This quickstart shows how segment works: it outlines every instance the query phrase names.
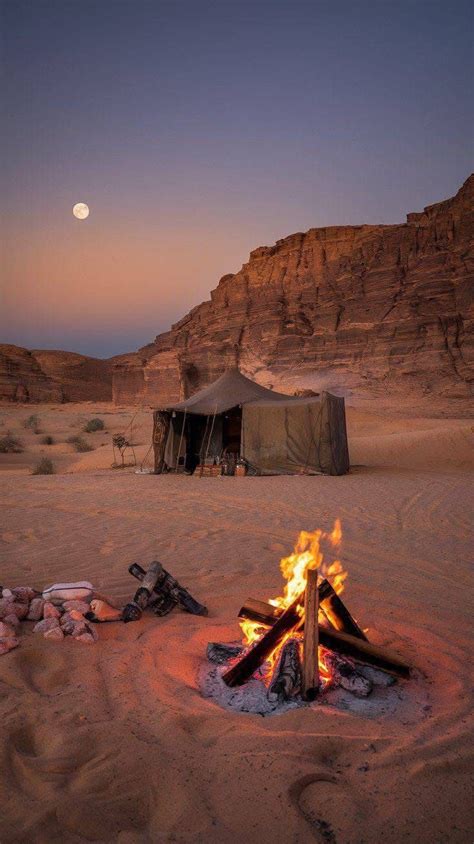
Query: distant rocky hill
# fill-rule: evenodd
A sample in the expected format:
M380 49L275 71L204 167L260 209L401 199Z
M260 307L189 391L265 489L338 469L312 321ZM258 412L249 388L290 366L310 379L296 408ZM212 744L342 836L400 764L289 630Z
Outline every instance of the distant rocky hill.
M469 178L454 197L407 215L407 223L392 225L366 225L317 228L281 239L273 246L256 248L238 273L223 276L209 300L196 307L169 330L138 351L105 361L65 352L31 351L14 346L0 346L0 398L31 401L110 400L112 396L116 403L160 405L184 397L215 379L227 368L236 366L259 382L285 392L328 389L347 395L365 396L390 395L394 401L407 402L423 397L426 402L453 402L454 412L467 406L473 383L473 294L474 284L473 219L474 175Z
M112 371L115 359L101 360L70 352L42 350L31 351L14 345L0 345L0 399L13 401L50 402L77 401L112 401Z
M115 402L160 404L186 395L212 381L232 365L261 382L285 390L326 388L347 393L391 394L405 398L422 395L464 402L470 394L473 376L473 286L474 282L473 221L474 175L469 178L453 198L407 215L406 223L394 225L367 225L318 228L288 236L274 246L256 248L238 273L223 276L210 298L137 353L125 356L114 365L113 394Z

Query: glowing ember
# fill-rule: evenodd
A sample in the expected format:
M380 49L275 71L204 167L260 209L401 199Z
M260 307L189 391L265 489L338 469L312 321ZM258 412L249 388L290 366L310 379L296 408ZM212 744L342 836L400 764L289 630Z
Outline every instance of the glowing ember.
M313 532L302 531L299 535L294 552L280 561L280 569L286 582L283 591L283 595L269 600L269 603L284 610L290 606L305 591L308 569L317 569L321 579L328 579L338 595L342 592L347 575L337 557L342 537L341 525L338 518L331 532L327 533L319 529ZM264 631L257 622L243 620L240 624L243 633L245 646L250 646L260 639ZM291 630L282 640L270 656L265 666L264 679L268 684L282 648L288 638L295 636L295 630ZM318 650L320 679L325 684L331 680L331 672L326 663L326 650L320 646ZM320 608L318 621L324 623L328 617ZM304 616L304 607L299 605L298 610L303 624Z

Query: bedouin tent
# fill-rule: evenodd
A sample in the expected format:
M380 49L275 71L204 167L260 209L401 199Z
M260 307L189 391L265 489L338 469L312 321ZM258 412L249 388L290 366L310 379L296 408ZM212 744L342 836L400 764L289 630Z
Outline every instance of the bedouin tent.
M246 461L254 474L278 474L321 473L333 475L343 475L349 470L349 459L346 428L344 399L325 392L316 397L292 397L264 388L246 377L237 370L228 370L213 383L183 401L154 411L153 441L156 473L177 470L181 464L191 473L198 464L217 462L225 452L236 454Z

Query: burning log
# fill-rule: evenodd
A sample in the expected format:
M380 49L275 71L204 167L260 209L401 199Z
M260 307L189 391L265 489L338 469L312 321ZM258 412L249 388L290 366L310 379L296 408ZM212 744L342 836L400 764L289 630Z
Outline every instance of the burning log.
M304 596L300 595L293 602L280 616L275 622L271 615L271 625L259 641L254 644L241 659L224 674L222 679L230 687L238 686L246 682L279 644L285 635L300 624L301 620L297 610L298 605L304 603Z
M410 667L399 657L395 654L371 643L348 634L319 625L319 644L331 651L351 657L355 660L382 670L399 677L410 677ZM239 612L239 617L253 621L272 629L282 618L282 610L267 603L249 598Z
M307 572L307 582L305 592L303 650L302 693L303 699L307 701L314 700L317 694L319 687L318 642L318 571L310 568Z
M207 608L194 599L186 589L180 585L176 579L166 571L160 563L155 563L160 567L160 571L158 579L154 587L157 599L161 593L165 593L173 597L180 608L189 613L204 616L208 614ZM128 570L133 576L142 581L145 575L144 569L137 563L130 565Z
M319 600L323 610L328 619L333 626L337 630L367 641L366 636L352 616L341 599L337 594L329 581L325 578L319 586Z
M132 621L136 621L140 619L143 611L148 604L154 589L162 571L161 563L155 561L152 563L142 579L142 586L136 592L133 600L124 607L122 614L122 618L125 623Z
M206 655L209 661L216 664L224 664L230 660L238 656L242 653L243 649L242 645L233 645L209 642L207 646Z
M350 662L341 658L334 654L328 654L325 660L326 664L331 668L334 680L339 686L359 697L367 697L371 692L373 687L371 681L358 672Z
M276 667L267 695L270 702L275 703L287 700L297 692L301 684L301 664L299 643L297 639L292 638L287 641L283 647L281 653L277 668Z

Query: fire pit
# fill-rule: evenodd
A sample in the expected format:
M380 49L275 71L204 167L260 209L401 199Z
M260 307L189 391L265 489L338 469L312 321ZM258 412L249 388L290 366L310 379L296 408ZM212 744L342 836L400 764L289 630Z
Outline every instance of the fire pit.
M280 709L327 701L329 692L339 689L361 698L367 698L375 686L387 686L410 675L410 668L399 656L371 643L340 597L347 575L338 557L341 539L341 527L338 519L330 533L319 530L300 533L294 552L279 564L286 582L282 595L267 602L248 598L239 613L244 642L229 644L209 643L206 654L213 667L201 672L200 681L203 694L230 708L264 714Z

